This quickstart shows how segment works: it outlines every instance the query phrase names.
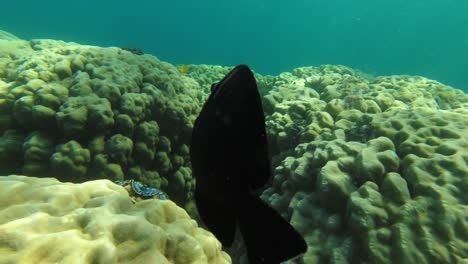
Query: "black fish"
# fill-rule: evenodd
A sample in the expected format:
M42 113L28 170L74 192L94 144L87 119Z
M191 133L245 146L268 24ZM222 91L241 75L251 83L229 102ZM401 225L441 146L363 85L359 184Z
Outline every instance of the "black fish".
M297 231L275 211L257 196L254 192L266 184L271 175L265 128L265 121L260 97L254 76L247 65L238 65L217 84L213 84L211 93L194 125L190 150L193 173L196 179L195 199L201 218L206 225L226 247L233 243L237 222L246 245L249 260L251 264L262 263L275 264L289 259L305 252L307 248L305 241Z
M138 48L125 47L121 47L122 50L125 50L130 52L136 55L144 55L144 51Z

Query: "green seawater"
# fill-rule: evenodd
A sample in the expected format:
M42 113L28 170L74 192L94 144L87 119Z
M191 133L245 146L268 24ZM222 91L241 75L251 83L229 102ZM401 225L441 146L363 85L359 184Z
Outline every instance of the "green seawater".
M47 38L104 46L122 46L136 47L174 64L202 64L231 65L246 63L261 74L277 74L301 66L328 64L342 64L376 75L404 74L424 76L468 92L468 2L464 0L389 0L373 1L369 0L353 1L298 0L290 1L269 0L203 1L146 1L97 1L85 0L72 2L55 0L45 1L19 1L4 1L0 18L0 28L13 33L24 39Z

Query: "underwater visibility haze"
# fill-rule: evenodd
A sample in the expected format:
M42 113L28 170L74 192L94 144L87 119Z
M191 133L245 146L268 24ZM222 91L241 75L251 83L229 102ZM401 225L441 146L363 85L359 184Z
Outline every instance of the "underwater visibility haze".
M468 85L468 2L461 0L419 0L345 1L304 0L284 1L275 0L203 1L155 1L145 0L136 2L122 1L99 1L83 0L72 4L56 0L44 1L5 1L2 5L2 16L0 20L0 28L13 33L24 39L49 38L102 46L137 47L166 61L176 64L201 64L234 65L247 62L257 73L274 75L301 66L328 64L343 64L376 75L406 74L426 76L467 92Z
M373 263L468 263L468 2L463 0L361 1L330 0L148 1L23 1L2 2L0 21L0 263L155 263L266 264Z

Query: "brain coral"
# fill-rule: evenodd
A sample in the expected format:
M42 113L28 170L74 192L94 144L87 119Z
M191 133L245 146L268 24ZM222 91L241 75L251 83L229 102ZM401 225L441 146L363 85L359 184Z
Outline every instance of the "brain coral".
M38 40L26 41L18 39L4 32L0 32L0 139L0 156L13 162L0 163L0 172L7 174L15 173L35 176L46 175L73 181L91 180L100 177L113 180L132 177L149 184L164 182L169 192L180 187L182 191L169 194L173 200L183 205L191 196L193 189L191 174L185 174L183 182L177 176L189 166L186 150L189 143L192 127L201 105L204 94L196 81L180 74L175 67L150 55L138 56L118 48L103 48L51 40ZM171 186L176 184L184 186Z
M186 212L171 201L147 200L133 204L125 189L107 180L92 181L81 184L62 183L52 178L38 178L19 176L1 176L0 181L0 247L2 263L178 263L182 264L193 263L231 263L229 256L221 250L221 244L211 233L198 227L196 222L190 218Z

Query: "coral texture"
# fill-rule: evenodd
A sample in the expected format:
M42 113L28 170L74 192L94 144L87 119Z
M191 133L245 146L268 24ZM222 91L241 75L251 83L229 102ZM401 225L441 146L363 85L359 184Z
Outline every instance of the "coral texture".
M133 204L125 189L107 180L92 181L80 184L63 183L51 178L39 178L20 176L1 176L0 181L0 250L2 263L182 263L231 263L230 257L222 251L220 242L209 232L198 227L196 222L190 218L186 212L172 202L152 199Z
M339 65L323 65L319 67L303 67L274 76L255 75L262 97L274 173L272 183L260 196L276 209L304 235L310 248L302 258L307 263L456 263L468 260L468 164L468 94L420 76L373 76ZM195 182L191 174L188 147L192 125L204 101L210 93L211 84L217 82L229 71L230 67L191 64L182 74L177 68L150 55L138 55L116 48L102 48L50 40L22 41L5 32L0 33L0 173L52 176L67 180L82 181L99 178L115 180L132 178L167 192L170 198L196 215L192 199ZM231 251L234 263L245 263L245 252L238 239Z
M423 77L397 76L370 78L343 66L303 67L278 76L272 89L264 98L268 126L274 155L273 159L275 168L272 186L262 194L262 198L284 215L305 236L309 249L302 259L307 263L447 263L458 262L468 258L468 224L466 217L468 206L468 107L468 95L459 91Z
M173 200L183 205L191 200L194 186L187 151L193 124L202 103L203 94L197 82L183 75L172 65L159 61L156 57L148 55L139 56L118 48L103 48L51 40L40 40L24 41L4 32L0 33L0 155L10 162L0 163L0 173L56 177L63 180L79 182L101 178L116 180L130 177L148 184L160 184L170 195Z

